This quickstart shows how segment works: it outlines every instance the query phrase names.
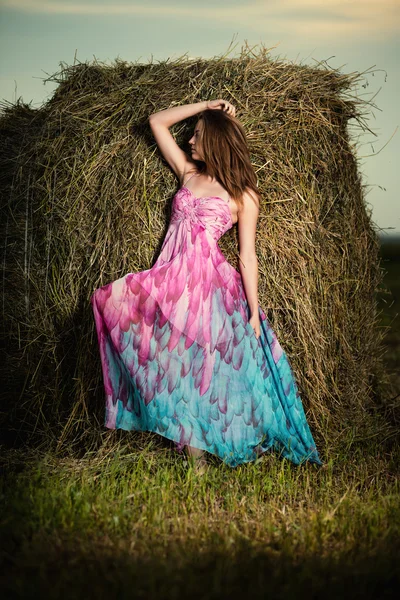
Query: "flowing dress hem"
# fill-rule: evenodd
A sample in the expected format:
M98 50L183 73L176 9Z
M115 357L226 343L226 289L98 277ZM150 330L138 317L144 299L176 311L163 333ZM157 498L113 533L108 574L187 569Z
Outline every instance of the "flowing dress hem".
M197 441L189 444L182 444L172 436L167 435L165 431L161 432L156 427L152 428L140 428L124 427L123 425L115 426L111 426L108 424L108 410L106 410L105 427L111 430L121 429L127 431L132 431L154 433L174 443L176 452L182 454L185 445L189 445L194 448L205 451L219 459L228 466L234 468L245 463L253 463L261 459L259 458L267 453L273 454L273 452L277 453L276 440L272 440L266 447L260 445L265 438L263 435L253 448L253 454L250 458L251 448L248 455L235 453L233 460L223 458L216 453L210 451L210 447ZM311 454L306 456L304 459L297 461L287 456L281 456L280 458L284 458L296 466L308 462L322 466L325 464L317 457L315 457L316 449ZM281 448L281 452L285 450L289 451L285 445L279 441L278 444ZM259 449L259 452L255 449Z

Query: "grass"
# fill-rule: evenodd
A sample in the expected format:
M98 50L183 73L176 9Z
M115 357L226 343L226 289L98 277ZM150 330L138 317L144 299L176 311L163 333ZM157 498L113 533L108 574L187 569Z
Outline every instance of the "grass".
M198 474L187 461L186 456L170 450L172 446L154 434L120 432L118 444L108 448L109 431L102 432L105 442L101 451L81 458L62 458L35 450L7 450L2 457L4 475L1 482L2 591L6 598L124 598L209 599L230 597L269 598L392 598L400 584L400 498L399 481L400 447L396 435L382 440L378 431L362 440L355 429L348 428L324 450L326 469L309 464L298 467L273 455L263 456L258 462L231 469L209 455L209 467L205 474ZM399 263L390 262L385 283L392 288L392 297L380 296L382 325L391 324L389 349L395 357L399 351L398 300Z
M312 585L315 593L323 590L327 598L351 597L349 587L357 578L358 592L369 598L376 584L385 593L400 580L396 569L400 539L399 482L398 478L399 446L383 451L378 439L362 444L345 443L341 453L331 457L325 470L311 465L299 467L271 455L264 457L256 464L235 468L210 466L205 474L198 476L182 456L160 450L153 438L142 451L128 454L124 446L103 456L61 460L49 455L9 458L13 466L3 480L1 496L6 505L2 510L3 565L8 572L7 585L9 597L29 597L38 591L49 598L58 597L63 590L70 590L66 597L103 596L128 597L133 589L137 598L174 598L181 594L197 598L225 597L237 589L261 598L267 591L286 598L305 592Z

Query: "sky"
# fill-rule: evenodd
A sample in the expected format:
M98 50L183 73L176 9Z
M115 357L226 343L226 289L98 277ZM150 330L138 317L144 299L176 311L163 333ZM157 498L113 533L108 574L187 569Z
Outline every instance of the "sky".
M186 54L190 57L212 58L226 53L230 46L229 59L238 56L245 42L250 46L262 45L271 49L270 56L293 63L316 67L320 62L345 73L362 72L365 80L356 92L358 96L372 103L367 123L371 131L361 134L358 128L350 127L363 183L367 188L366 201L372 212L372 219L381 235L400 235L400 202L398 193L400 165L400 111L400 0L203 0L196 2L192 0L110 0L0 0L0 100L14 103L18 97L36 109L52 96L57 84L43 81L50 75L60 71L61 63L72 65L75 59L81 62L96 60L110 65L117 57L128 62L146 62L178 58Z

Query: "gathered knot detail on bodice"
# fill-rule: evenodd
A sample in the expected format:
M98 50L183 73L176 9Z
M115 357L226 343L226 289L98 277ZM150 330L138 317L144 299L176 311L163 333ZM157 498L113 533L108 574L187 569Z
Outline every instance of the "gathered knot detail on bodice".
M225 200L219 197L196 197L187 187L181 187L173 198L172 207L171 223L177 223L182 225L186 231L191 232L198 229L199 226L209 232L216 241L227 231L232 227L232 221L229 203Z
M187 203L182 206L180 210L181 211L182 219L185 221L187 229L190 230L192 226L198 219L198 212L197 208L194 203ZM178 211L178 217L179 215L179 209Z

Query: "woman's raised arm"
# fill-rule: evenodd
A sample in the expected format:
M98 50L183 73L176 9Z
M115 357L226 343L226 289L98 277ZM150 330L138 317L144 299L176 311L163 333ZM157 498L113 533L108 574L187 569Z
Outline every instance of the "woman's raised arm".
M149 119L150 124L154 124L161 125L168 128L180 121L195 115L208 108L208 101L202 101L197 103L185 104L166 109L150 114Z
M154 113L149 116L149 122L153 135L162 154L177 176L181 184L189 166L193 167L193 162L189 159L187 154L178 146L169 130L172 125L180 121L199 113L207 108L208 101L204 101L196 103L187 104L170 108Z

